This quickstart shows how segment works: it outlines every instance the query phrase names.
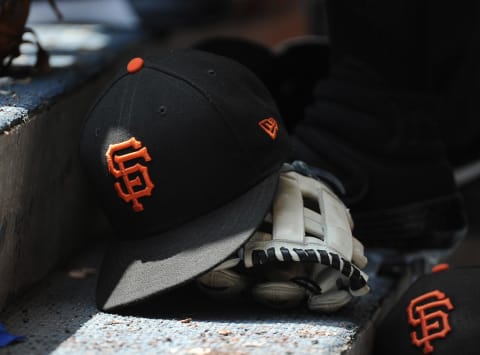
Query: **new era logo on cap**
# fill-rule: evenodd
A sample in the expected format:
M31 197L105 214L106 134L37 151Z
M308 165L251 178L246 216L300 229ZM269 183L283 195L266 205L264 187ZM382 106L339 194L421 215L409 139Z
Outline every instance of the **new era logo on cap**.
M278 124L277 122L274 118L270 117L270 118L262 120L259 122L259 126L267 133L270 138L275 139L277 135L278 129Z
M154 296L186 282L218 264L247 240L262 221L271 204L282 164L288 159L290 151L288 136L275 103L265 86L246 67L226 58L195 50L168 51L159 58L134 58L101 96L87 117L82 136L81 151L84 164L107 215L116 232L116 239L107 250L97 287L97 303L102 310L115 310Z

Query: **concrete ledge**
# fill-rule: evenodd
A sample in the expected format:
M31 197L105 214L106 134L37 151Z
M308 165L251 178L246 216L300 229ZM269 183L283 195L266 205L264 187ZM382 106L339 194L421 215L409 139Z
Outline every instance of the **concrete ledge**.
M79 131L84 117L108 75L100 75L103 69L129 44L135 39L132 35L109 33L97 26L63 25L43 25L36 29L44 46L50 51L53 70L47 75L17 79L0 77L0 310L4 305L7 299L43 277L60 261L66 259L72 250L82 244L95 230L92 225L99 215L83 177L77 152ZM26 65L34 59L34 53L26 54L15 61L16 65ZM65 50L59 55L62 45ZM48 40L55 33L55 39Z
M32 46L21 47L22 55L14 60L11 72L13 77L0 77L0 134L9 130L40 112L47 107L57 102L61 96L68 94L105 69L119 54L127 46L139 40L141 35L135 32L113 31L99 25L44 24L32 26L38 36L40 42L49 52L52 69L50 73L30 77L25 69L34 64L36 59L36 48Z
M365 296L354 300L343 309L332 315L315 314L302 309L287 311L277 311L252 304L226 305L206 299L196 288L187 286L159 298L145 309L131 315L116 315L99 312L95 307L94 292L99 265L104 248L98 246L74 259L65 269L56 271L36 288L12 305L0 316L9 331L14 334L26 336L26 341L6 348L7 354L113 354L249 354L253 355L272 354L341 354L368 355L371 351L375 323L381 313L387 311L392 302L388 301L404 290L400 285L408 279L408 273L397 279L377 273L385 258L389 258L389 252L374 250L368 253L369 263L367 271L370 276L369 282L373 291Z

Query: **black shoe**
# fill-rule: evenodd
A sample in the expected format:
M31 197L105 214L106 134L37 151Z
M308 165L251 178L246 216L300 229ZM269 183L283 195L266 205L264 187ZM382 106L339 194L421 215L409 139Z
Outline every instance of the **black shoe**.
M397 93L388 95L385 88L365 88L354 83L338 80L327 80L318 85L314 104L306 110L305 118L297 124L293 138L294 158L329 171L339 178L345 189L343 200L351 210L355 224L354 234L367 245L415 249L422 248L441 248L451 246L457 239L465 234L467 224L462 199L457 190L453 177L452 169L446 156L442 141L438 138L435 125L429 117L428 99L424 97L403 97Z

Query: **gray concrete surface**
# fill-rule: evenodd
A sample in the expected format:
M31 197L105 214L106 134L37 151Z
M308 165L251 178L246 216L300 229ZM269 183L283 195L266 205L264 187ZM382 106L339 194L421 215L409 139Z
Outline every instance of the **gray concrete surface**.
M8 298L43 278L59 261L69 256L72 250L85 240L85 236L92 235L92 226L95 222L95 209L79 163L77 151L80 127L87 111L104 83L104 77L100 73L126 45L133 40L132 34L104 32L99 26L61 25L44 25L36 28L42 43L51 53L52 71L46 75L29 76L22 68L33 61L35 56L27 47L24 54L16 60L12 72L16 77L0 77L0 311ZM85 219L93 222L85 223Z
M16 302L1 315L0 319L12 334L27 336L25 341L1 350L1 354L170 354L341 354L368 354L373 334L372 325L378 317L381 309L397 292L391 292L400 286L399 280L376 274L383 256L382 252L374 251L368 254L370 263L368 269L372 292L364 297L356 299L344 309L334 315L319 315L300 310L286 312L274 311L253 304L238 305L231 307L214 303L205 299L193 288L182 289L128 315L113 315L97 311L94 302L94 291L102 247L97 247L84 253L63 269L55 272L41 284Z

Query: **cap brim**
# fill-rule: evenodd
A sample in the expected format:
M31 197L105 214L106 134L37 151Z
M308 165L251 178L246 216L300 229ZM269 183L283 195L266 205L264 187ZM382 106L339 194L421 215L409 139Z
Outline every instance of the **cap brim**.
M114 241L107 248L97 284L96 302L99 309L106 311L113 311L139 303L179 286L200 275L222 262L250 238L261 223L271 205L277 186L279 173L277 171L238 198L212 212L179 227L146 239L131 241Z

